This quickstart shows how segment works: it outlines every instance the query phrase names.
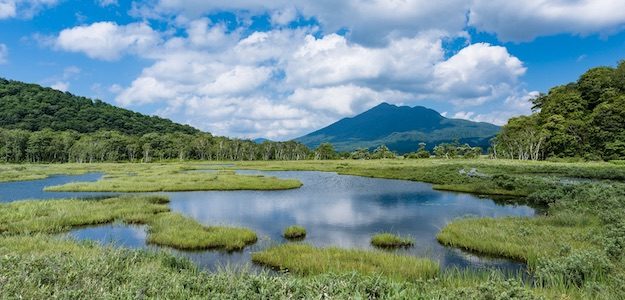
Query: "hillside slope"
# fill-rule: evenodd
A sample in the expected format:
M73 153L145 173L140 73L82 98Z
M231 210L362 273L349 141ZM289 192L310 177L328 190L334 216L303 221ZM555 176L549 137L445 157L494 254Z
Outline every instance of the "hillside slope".
M56 131L73 130L82 133L94 132L100 130L113 130L132 135L140 135L151 132L168 133L179 132L192 134L200 131L188 125L178 124L166 119L148 116L128 110L116 107L98 100L93 100L33 84L7 80L0 78L0 128L15 129L22 129L32 131L36 131L48 128Z
M414 151L418 148L419 142L425 142L429 149L440 143L458 140L462 143L467 143L474 146L488 147L490 139L499 132L499 127L492 124L445 118L435 111L421 106L412 107L390 105L392 104L383 103L361 114L351 118L346 118L295 140L313 148L324 142L332 143L338 151L350 151L360 148L373 148L383 144L387 145L391 150L403 153Z

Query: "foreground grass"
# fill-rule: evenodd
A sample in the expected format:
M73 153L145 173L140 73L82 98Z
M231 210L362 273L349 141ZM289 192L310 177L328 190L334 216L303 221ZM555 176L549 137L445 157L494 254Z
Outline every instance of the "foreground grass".
M188 261L163 252L150 252L108 248L89 243L78 243L67 240L52 239L44 236L14 236L0 238L0 298L17 299L131 299L139 298L158 299L385 299L539 299L537 291L527 288L521 281L507 280L496 274L481 274L477 276L465 276L460 273L447 274L436 279L409 282L401 280L393 280L379 274L367 275L353 272L343 273L329 273L315 276L299 277L264 273L254 274L243 271L224 270L213 273L203 272Z
M11 235L41 233L51 234L65 232L75 227L111 223L117 221L136 224L148 224L148 242L178 249L189 250L218 248L228 250L239 250L250 244L256 242L257 236L252 230L242 228L215 226L207 227L189 218L179 214L169 212L168 198L160 196L123 196L99 200L61 200L39 201L22 201L5 204L0 204L0 233L4 235Z
M293 225L286 228L283 233L283 237L287 239L301 239L305 238L307 233L306 229L302 226L297 225Z
M371 245L381 248L391 248L410 247L414 245L414 240L410 238L403 237L389 233L382 233L374 235L371 239Z
M381 274L395 279L414 280L433 278L439 273L439 264L429 259L404 256L383 252L359 250L351 250L336 248L318 248L305 244L283 244L252 254L252 260L257 263L281 270L287 270L292 273L300 275L316 275L331 272L340 273L348 271L357 271L364 274Z

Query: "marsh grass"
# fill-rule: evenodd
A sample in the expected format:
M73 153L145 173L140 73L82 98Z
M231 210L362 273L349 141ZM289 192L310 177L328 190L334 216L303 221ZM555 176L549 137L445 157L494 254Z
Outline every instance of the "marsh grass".
M65 232L76 227L111 223L117 221L134 224L144 224L148 226L148 233L147 242L154 244L185 250L209 249L216 248L232 251L241 249L257 241L257 236L253 231L243 228L220 226L205 226L192 219L176 213L169 212L168 199L162 196L122 196L118 197L96 200L75 200L22 201L5 204L0 204L0 233L7 235L42 233L50 234Z
M371 244L376 247L389 249L396 248L406 248L414 246L414 239L400 236L389 233L380 233L374 235L371 239Z
M335 248L318 248L305 244L293 243L275 246L252 254L252 261L256 263L303 276L323 274L329 272L340 273L356 271L365 274L381 274L390 278L409 280L415 280L433 278L439 273L439 264L429 259L398 255L385 252L375 251L355 250Z
M8 234L51 233L58 233L68 231L73 227L89 225L94 225L110 223L117 220L131 220L136 223L146 223L152 215L170 211L168 206L169 200L164 196L123 196L96 200L79 200L75 199L67 200L31 201L21 201L4 204L0 204L0 232Z
M475 275L460 271L449 275L443 274L435 279L413 281L395 280L379 274L366 275L356 272L334 273L303 277L272 274L268 272L251 273L243 271L223 270L212 273L203 272L187 260L161 251L155 252L111 248L83 242L78 243L70 240L51 239L47 236L12 236L0 238L0 298L18 299L202 299L428 299L535 299L539 294L517 280L507 280L501 275L481 273Z
M306 236L307 233L306 229L302 226L297 225L293 225L288 227L283 231L283 237L290 240L303 240Z
M154 244L187 250L197 250L217 248L229 251L240 250L246 246L254 243L258 240L256 234L250 230L245 228L212 226L203 226L194 220L177 213L166 213L153 216L149 223L150 227L149 229L148 242Z
M560 255L563 249L569 248L580 250L598 248L597 244L593 242L593 236L600 234L600 228L597 221L584 218L580 222L571 219L566 220L564 216L555 217L541 216L542 217L526 218L511 217L503 218L468 218L455 220L442 229L437 236L438 241L444 245L499 257L503 257L528 263L529 269L534 269L540 257L554 257Z
M158 171L151 170L137 173L125 173L110 174L95 182L76 182L58 186L45 187L45 191L64 192L162 192L222 190L279 190L299 188L302 184L297 179L280 179L273 177L250 175L242 175L236 174L232 171L220 171L215 173L203 172L181 172L177 170L168 170Z

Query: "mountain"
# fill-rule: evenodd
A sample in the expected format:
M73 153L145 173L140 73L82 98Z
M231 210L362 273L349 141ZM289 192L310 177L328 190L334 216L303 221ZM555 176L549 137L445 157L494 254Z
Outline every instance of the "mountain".
M367 148L371 149L384 144L390 149L399 153L406 153L417 150L419 142L426 142L428 150L441 143L458 140L462 143L467 143L473 146L479 146L485 149L489 146L490 139L497 134L500 128L493 124L457 119L445 118L436 111L420 106L413 107L392 105L387 103L383 103L361 114L351 118L345 118L326 127L299 138L294 139L314 149L324 142L332 143L337 151L352 151L358 148Z
M0 128L36 131L47 128L57 131L74 130L81 133L94 132L100 130L113 130L132 135L140 135L151 132L166 133L172 133L176 132L192 134L201 132L191 126L178 124L166 119L153 116L148 116L128 110L116 107L99 100L93 100L37 85L7 80L0 78Z

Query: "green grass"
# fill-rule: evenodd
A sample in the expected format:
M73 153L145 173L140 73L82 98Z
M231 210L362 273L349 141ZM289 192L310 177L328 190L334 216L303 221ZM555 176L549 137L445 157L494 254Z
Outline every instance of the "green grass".
M485 273L476 276L458 272L449 273L427 281L416 281L394 280L381 275L366 275L355 272L339 273L330 273L314 276L301 277L271 274L266 272L252 273L242 270L227 269L211 273L201 271L186 259L178 258L161 251L151 252L110 248L86 242L78 243L70 240L52 239L46 236L18 236L0 237L0 298L21 299L210 299L512 299L536 299L540 294L517 280L507 280L501 275Z
M395 279L416 280L436 277L439 271L439 264L429 259L405 256L384 252L334 248L318 248L305 244L295 244L291 243L272 247L261 252L252 253L252 260L256 263L280 270L288 270L288 272L300 275L316 275L331 272L338 273L355 271L365 274L381 274Z
M213 226L204 226L198 223L194 220L177 213L168 213L154 216L150 223L148 242L154 244L172 247L177 249L194 250L208 249L215 248L224 249L229 251L242 249L246 246L254 243L258 240L256 234L251 230L244 228Z
M371 245L381 248L393 248L410 247L414 245L414 240L410 238L403 237L389 233L381 233L374 235L371 239Z
M138 223L147 223L151 216L169 211L168 205L169 201L166 197L158 196L123 196L99 200L59 200L37 201L21 201L4 204L0 204L0 233L7 234L52 233L58 233L70 230L74 227L109 223L119 220L131 220Z
M301 239L305 238L307 233L306 229L302 226L297 225L293 225L286 228L283 232L283 237L287 239Z
M248 245L256 242L257 236L252 230L242 228L219 226L205 226L192 219L176 213L169 213L168 198L160 196L122 196L99 200L60 200L38 201L22 201L5 204L0 204L0 234L9 235L43 233L50 234L68 231L75 227L110 223L116 221L137 224L148 224L148 243L180 249L187 250L207 249L216 248L227 250L239 250Z
M442 229L437 236L438 241L444 245L468 250L494 256L507 258L528 263L531 268L535 268L539 258L550 257L555 257L561 254L562 249L570 248L576 250L597 249L598 245L593 242L593 237L600 233L600 227L598 221L570 215L570 218L583 218L577 222L573 219L562 222L559 217L543 217L525 218L517 217L495 218L469 218L455 220Z
M130 173L109 175L96 182L76 182L58 186L46 187L45 191L64 192L159 192L225 190L280 190L298 188L303 184L296 179L280 179L273 177L254 175L239 175L229 171L205 172L182 172L178 171L144 172L139 173Z

